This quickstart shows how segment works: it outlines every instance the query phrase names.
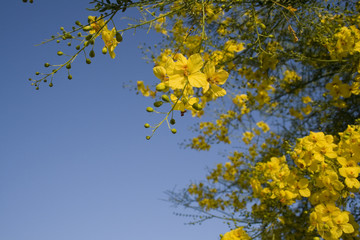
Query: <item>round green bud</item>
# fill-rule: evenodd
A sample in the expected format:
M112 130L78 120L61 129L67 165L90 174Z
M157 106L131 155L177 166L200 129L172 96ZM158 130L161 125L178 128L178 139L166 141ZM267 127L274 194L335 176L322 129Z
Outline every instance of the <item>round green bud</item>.
M51 65L49 63L45 63L44 66L45 67L49 67Z
M67 69L71 69L71 64L69 62L66 66Z
M88 31L92 30L92 27L90 26L85 26L84 28L83 26L83 31Z
M163 91L167 88L166 87L165 83L160 83L156 86L156 90L159 91Z
M33 3L33 0L29 0L29 3Z
M95 53L93 49L92 49L89 54L90 57L93 58L95 57Z
M41 73L37 72L36 71L35 75L39 75Z
M93 35L91 34L87 35L85 38L88 42L91 38L92 40Z
M170 130L172 131L171 132L174 134L178 133L176 132L178 131L174 128Z
M39 87L38 86L34 89L39 90Z
M154 111L152 107L147 107L146 110L148 112L153 112Z
M64 31L64 27L60 27L60 30L63 31Z
M200 104L196 103L195 102L192 106L195 110L200 111L198 110L202 110L202 106Z
M161 97L163 101L168 102L170 102L170 100L168 96L169 95L162 95L162 97Z
M79 37L83 36L82 35L81 32L78 32L77 35Z
M80 50L80 45L78 45L74 48L77 50Z
M89 45L89 41L85 41L87 42L84 42L84 46L87 47Z
M63 38L61 39L66 40L66 37L64 36L61 37Z
M71 46L71 42L68 42L67 45L70 46Z
M105 47L103 47L102 52L103 54L107 54L108 49Z
M72 75L69 74L68 77L69 81L70 80L72 79Z
M151 137L150 136L146 136L146 140L150 140Z
M94 39L90 39L89 42L91 45L94 45L95 41Z
M144 125L145 128L149 128L151 126L147 123L145 124Z
M270 34L272 35L269 35L269 38L274 38L274 35Z
M56 40L56 43L60 43L60 40Z
M49 87L53 87L53 83L51 83L53 82L49 83Z
M266 28L265 24L261 23L259 25L261 29L264 29L262 30L266 29Z
M32 78L27 79L30 81L32 81Z
M122 42L123 41L123 37L122 36L118 31L115 36L117 41L118 42Z
M45 79L42 81L46 83L47 81L47 79Z
M156 103L155 101L153 105L156 107L160 107L163 103L162 101L157 101Z
M57 53L58 57L59 56L63 55L63 52L59 51Z
M172 118L170 121L170 124L173 125L176 123L175 119Z
M79 26L83 25L81 24L80 21L75 21L75 24Z
M70 33L66 33L65 36L66 39L72 39L73 37Z
M24 3L28 2L26 1L28 0L23 0Z
M87 58L86 57L86 62L87 64L91 64L91 60Z

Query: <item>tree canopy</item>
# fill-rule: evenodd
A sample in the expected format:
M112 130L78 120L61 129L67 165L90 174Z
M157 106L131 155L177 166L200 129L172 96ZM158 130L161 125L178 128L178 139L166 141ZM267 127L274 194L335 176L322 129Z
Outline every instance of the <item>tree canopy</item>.
M217 165L202 182L190 185L181 192L169 192L170 201L201 212L203 216L199 221L220 217L230 224L232 230L222 236L222 240L249 239L354 239L359 239L360 211L359 207L360 117L360 1L340 0L319 1L315 0L172 0L166 1L94 0L87 20L77 20L71 30L62 29L60 33L43 42L64 41L72 48L57 52L58 56L67 55L66 61L60 64L44 63L47 72L36 72L36 77L28 79L37 90L45 84L54 86L56 74L60 70L68 71L68 78L72 80L71 69L73 61L83 58L89 65L95 56L94 44L103 44L102 53L116 59L116 46L121 43L125 32L143 28L162 34L162 40L158 45L150 47L145 44L142 49L149 62L154 62L152 77L153 81L136 83L138 92L154 99L154 104L145 111L163 115L163 119L159 123L143 125L152 132L145 138L150 139L164 122L174 135L177 131L174 127L179 115L193 116L200 119L195 136L188 141L188 146L199 151L209 150L213 144L230 145L234 151L228 153L228 161ZM130 20L126 28L120 29L116 27L118 17L125 15L131 9L137 10L137 18ZM202 115L215 114L211 121L202 121Z

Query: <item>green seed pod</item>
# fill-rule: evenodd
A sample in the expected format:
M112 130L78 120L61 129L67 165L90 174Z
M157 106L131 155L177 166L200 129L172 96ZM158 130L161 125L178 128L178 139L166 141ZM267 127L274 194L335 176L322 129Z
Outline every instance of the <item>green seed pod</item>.
M105 47L103 47L102 52L103 54L107 54L108 49Z
M123 39L122 35L118 32L117 31L115 36L117 41L118 42L122 42L123 40Z
M146 110L148 112L153 112L154 111L152 107L147 107Z
M170 130L172 131L171 132L174 134L178 133L176 132L178 131L174 128Z
M167 88L166 87L165 83L160 83L156 86L156 90L159 91L163 91Z
M69 62L66 66L67 69L71 69L71 64Z
M176 123L175 119L172 118L170 121L170 124L173 125Z
M92 27L90 26L85 26L84 28L83 26L83 31L88 31L92 30Z
M91 60L87 58L86 61L87 64L91 64Z
M68 77L69 81L70 80L72 79L72 75L69 74Z
M168 102L170 102L170 100L168 96L169 95L162 95L162 97L161 97L163 101Z
M53 83L51 82L49 85L49 87L53 87Z
M51 65L49 63L45 63L44 66L45 67L49 67Z
M77 50L80 50L80 45L78 45L74 48Z
M192 106L195 110L200 111L198 110L202 110L202 106L200 104L196 103L195 102Z
M95 57L95 54L94 50L91 50L89 54L90 57L93 58Z
M93 35L91 34L87 35L85 38L88 42L91 38L92 40Z
M153 105L156 107L160 107L163 103L162 101L157 101L156 103L155 101Z
M144 125L145 128L149 128L151 126L147 123L145 124Z
M59 56L63 55L63 52L59 51L57 53L58 57Z
M146 140L150 140L151 137L150 136L146 136Z

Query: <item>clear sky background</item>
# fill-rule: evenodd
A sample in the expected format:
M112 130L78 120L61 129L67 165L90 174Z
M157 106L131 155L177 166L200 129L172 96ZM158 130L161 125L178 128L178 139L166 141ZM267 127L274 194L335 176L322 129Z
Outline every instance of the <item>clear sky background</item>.
M61 63L66 59L55 54L59 50L67 52L68 47L64 44L52 43L37 47L33 46L59 31L60 26L70 29L76 20L85 23L90 12L86 11L88 0L35 0L34 4L25 4L20 0L2 1L0 52L1 85L0 92L0 239L5 240L157 240L216 240L220 234L229 230L221 221L211 221L199 226L184 225L191 218L177 217L172 213L184 210L172 208L164 192L170 189L180 189L192 182L205 179L206 166L212 167L217 162L225 160L214 151L200 153L189 149L181 149L178 144L193 134L186 129L195 122L189 114L181 118L176 114L178 134L172 135L164 125L150 141L144 140L151 130L143 128L144 122L155 123L160 119L144 110L154 102L138 95L122 87L125 82L141 80L151 83L156 80L152 72L152 65L145 63L137 47L144 41L156 41L156 35L139 32L134 36L131 32L125 33L123 42L116 49L117 57L113 60L101 54L102 42L99 38L93 65L87 65L81 56L73 65L73 80L69 81L63 71L56 75L53 89L43 85L37 92L27 79L37 71L44 72L44 62ZM116 22L126 22L117 15Z

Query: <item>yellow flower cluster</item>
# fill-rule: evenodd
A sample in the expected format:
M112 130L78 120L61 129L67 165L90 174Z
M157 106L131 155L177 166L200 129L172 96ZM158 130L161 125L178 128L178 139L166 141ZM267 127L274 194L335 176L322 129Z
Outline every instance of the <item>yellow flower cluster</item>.
M103 40L106 48L111 58L115 58L115 54L114 50L118 43L119 43L116 39L117 30L114 28L110 30L107 27L107 26L102 18L98 18L93 16L89 16L88 18L92 29L88 32L91 34L95 34L95 38L99 36L101 34Z
M199 98L194 96L194 88L202 88L203 96L210 96L211 99L215 99L224 96L226 91L218 85L223 85L226 81L229 75L225 70L221 69L216 70L214 62L208 61L204 67L204 62L200 54L193 54L187 59L184 55L177 53L173 57L167 56L163 54L158 62L158 65L153 68L154 75L161 81L157 86L158 91L168 92L171 89L175 93L169 94L173 105L173 110L178 110L183 112L187 110L196 111L203 107L199 104Z

